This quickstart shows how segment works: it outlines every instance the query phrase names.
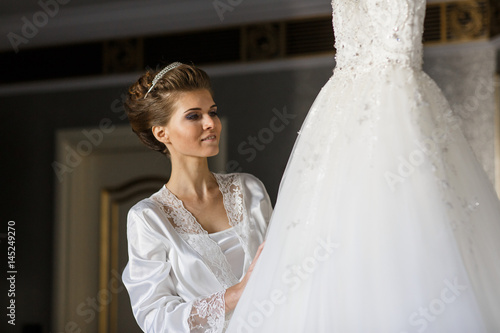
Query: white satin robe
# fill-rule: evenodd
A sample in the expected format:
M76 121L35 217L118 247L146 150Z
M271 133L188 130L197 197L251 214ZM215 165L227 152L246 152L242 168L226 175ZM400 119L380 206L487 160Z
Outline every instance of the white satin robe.
M134 315L142 330L149 333L172 332L223 332L231 314L226 314L224 295L226 289L239 281L219 246L184 207L179 199L164 186L158 192L134 205L129 211L127 226L128 248L129 260L122 277L129 294ZM219 185L230 224L235 230L245 254L243 268L245 273L259 246L263 241L272 210L270 200L263 184L254 176L247 174L214 174Z

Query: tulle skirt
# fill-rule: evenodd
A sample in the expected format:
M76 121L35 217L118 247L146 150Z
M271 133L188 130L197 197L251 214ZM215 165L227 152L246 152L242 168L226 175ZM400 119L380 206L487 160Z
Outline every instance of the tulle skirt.
M459 333L500 332L500 203L494 190L459 129L459 123L437 85L419 69L386 67L361 73L337 71L320 92L300 131L282 180L264 250L232 318L228 332L326 332L409 333L414 332Z

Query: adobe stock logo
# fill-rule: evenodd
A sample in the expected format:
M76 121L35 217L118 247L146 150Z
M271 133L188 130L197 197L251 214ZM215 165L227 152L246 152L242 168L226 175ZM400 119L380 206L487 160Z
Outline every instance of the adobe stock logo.
M19 46L23 44L27 44L39 33L39 29L44 27L49 23L49 18L53 18L59 13L60 5L67 5L71 0L39 0L38 4L42 10L35 12L30 21L25 15L20 19L23 23L21 30L21 34L10 32L6 35L15 53L19 53Z
M212 4L214 8L218 15L221 22L224 21L224 13L229 12L233 12L236 7L240 5L243 1L244 0L214 0Z
M301 286L306 281L310 279L319 266L330 259L336 249L340 248L340 244L332 241L329 235L325 238L316 238L317 245L313 248L311 246L311 253L296 264L288 266L281 275L282 286L271 290L267 298L261 299L254 299L252 302L251 310L237 317L233 317L234 325L237 333L255 333L259 332L266 319L271 317L279 306L285 304L289 299Z
M425 332L434 322L438 321L440 316L445 317L444 313L448 310L457 299L468 290L468 286L459 283L457 276L452 280L446 279L444 282L445 287L441 289L439 296L431 300L426 306L422 306L418 308L418 311L413 312L409 317L409 323L412 327L413 333L415 330L419 333ZM400 333L408 333L407 331L403 331Z
M242 156L246 156L245 159L248 163L254 161L260 151L263 151L274 139L276 135L284 130L291 122L294 119L298 116L295 114L289 113L285 105L281 111L275 108L272 109L273 116L269 121L268 126L260 129L256 135L249 135L246 139L238 144L237 151ZM233 172L242 172L242 168L240 164L237 160L229 160L226 165L226 172L232 173Z

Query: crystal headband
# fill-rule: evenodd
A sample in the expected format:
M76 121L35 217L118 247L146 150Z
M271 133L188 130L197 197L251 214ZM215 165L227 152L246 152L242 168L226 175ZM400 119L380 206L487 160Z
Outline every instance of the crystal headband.
M179 62L174 62L166 67L157 74L154 78L151 86L145 95L144 98L144 100L147 96L155 86L160 79L169 71L183 64Z

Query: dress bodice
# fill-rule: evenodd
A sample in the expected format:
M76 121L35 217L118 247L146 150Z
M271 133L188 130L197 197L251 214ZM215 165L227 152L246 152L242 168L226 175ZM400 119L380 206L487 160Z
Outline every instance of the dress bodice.
M422 44L423 24L426 0L332 0L333 12L333 24L336 40L336 51L337 71L363 71L376 66L384 66L391 62L415 68L422 68Z

